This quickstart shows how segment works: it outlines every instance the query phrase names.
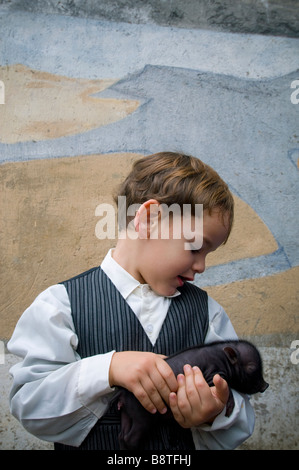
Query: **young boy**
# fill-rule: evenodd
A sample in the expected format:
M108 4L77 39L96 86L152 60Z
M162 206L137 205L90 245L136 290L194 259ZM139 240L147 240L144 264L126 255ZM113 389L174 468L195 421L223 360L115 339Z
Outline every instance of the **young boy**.
M45 290L23 314L8 345L11 352L23 358L22 362L12 367L13 384L10 398L12 413L27 430L41 439L55 442L55 449L93 449L118 450L119 416L116 403L110 402L118 385L131 390L144 407L151 413L165 413L167 403L172 412L176 423L160 420L161 424L144 444L144 449L155 450L226 449L235 448L253 432L254 414L247 397L234 391L235 409L229 418L224 415L229 386L218 374L214 378L214 387L209 387L199 369L185 365L184 373L176 377L163 358L183 348L210 341L236 338L236 334L224 310L203 291L188 281L193 281L195 274L204 272L206 256L227 241L233 221L233 200L228 188L215 171L196 158L176 153L164 152L145 157L135 163L132 170L120 188L120 195L125 197L127 219L115 248L108 253L101 266ZM203 220L196 211L201 204L203 208ZM139 208L130 214L132 207ZM170 205L175 210L167 212Z

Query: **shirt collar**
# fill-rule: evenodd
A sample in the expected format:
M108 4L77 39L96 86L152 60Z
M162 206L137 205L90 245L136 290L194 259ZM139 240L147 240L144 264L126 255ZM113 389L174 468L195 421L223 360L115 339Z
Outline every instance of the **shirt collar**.
M113 249L110 249L102 262L101 267L105 273L110 279L121 294L126 300L129 296L131 294L140 286L144 286L145 285L140 283L115 261L112 256ZM180 293L178 290L171 296L167 296L170 298L180 295ZM152 291L153 295L158 295L156 294Z
M101 267L105 273L110 279L125 299L141 284L124 269L113 259L112 254L113 249L110 249L102 262Z

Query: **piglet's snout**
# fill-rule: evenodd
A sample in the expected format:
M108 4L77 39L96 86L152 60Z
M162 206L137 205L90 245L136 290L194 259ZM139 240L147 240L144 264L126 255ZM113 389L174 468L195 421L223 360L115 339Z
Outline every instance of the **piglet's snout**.
M263 393L269 386L269 385L268 383L264 381L259 391L261 392L259 393Z

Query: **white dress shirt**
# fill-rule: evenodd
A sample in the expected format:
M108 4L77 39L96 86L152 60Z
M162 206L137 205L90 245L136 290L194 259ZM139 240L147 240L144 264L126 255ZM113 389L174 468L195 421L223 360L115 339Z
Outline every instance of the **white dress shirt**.
M73 322L68 294L63 285L53 285L40 294L20 318L8 346L10 352L22 358L21 362L13 366L10 371L13 381L10 397L11 412L29 432L41 439L75 446L79 446L100 417L104 414L108 403L115 391L108 384L110 362L114 351L81 359L76 351L78 339ZM110 249L101 266L137 316L150 341L154 344L162 327L172 298L156 295L147 284L142 285L128 273L112 258ZM254 426L254 413L247 397L234 391L235 407L230 417L225 417L225 409L215 419L212 425L204 425L191 429L196 449L231 449L236 447L252 434ZM228 317L221 306L208 296L209 326L205 342L227 339L237 339L236 334ZM181 294L177 291L174 296Z

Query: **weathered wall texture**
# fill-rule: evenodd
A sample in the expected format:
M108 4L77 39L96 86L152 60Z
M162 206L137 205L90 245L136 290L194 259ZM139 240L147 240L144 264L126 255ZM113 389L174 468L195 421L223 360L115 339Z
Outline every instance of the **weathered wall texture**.
M299 9L297 0L191 0L186 1L178 0L39 0L0 0L14 8L32 12L53 13L81 17L113 21L144 24L154 24L187 28L197 28L210 29L216 31L228 31L242 33L266 34L299 37Z
M112 202L112 192L129 170L132 162L141 155L163 150L181 150L201 158L216 169L229 185L236 200L236 220L232 235L226 246L211 255L206 272L195 281L226 308L239 336L253 340L261 349L265 366L265 376L271 387L263 394L253 398L257 419L255 434L240 448L257 449L298 449L298 364L291 360L291 343L299 338L298 306L299 262L298 239L299 95L296 91L299 75L299 39L214 32L196 29L194 24L179 24L180 28L160 26L156 24L127 24L88 18L79 18L41 13L40 2L4 2L0 8L0 28L2 36L0 55L0 81L1 85L0 114L1 254L2 262L1 277L0 338L5 341L10 338L18 318L39 292L50 285L99 264L114 240L98 240L95 234L97 205ZM18 359L7 353L0 365L1 385L0 449L49 448L48 444L30 437L8 413L7 395L10 385L8 369ZM18 10L16 4L27 9L34 4L33 12ZM293 11L293 2L288 1L285 12ZM83 2L70 2L68 4L82 8ZM261 2L272 9L275 2ZM244 8L251 2L240 2ZM45 2L49 7L56 2Z

